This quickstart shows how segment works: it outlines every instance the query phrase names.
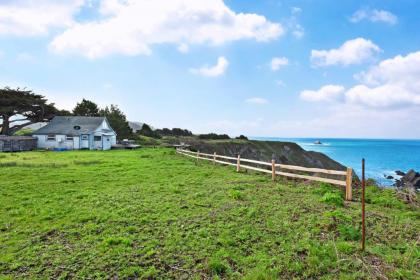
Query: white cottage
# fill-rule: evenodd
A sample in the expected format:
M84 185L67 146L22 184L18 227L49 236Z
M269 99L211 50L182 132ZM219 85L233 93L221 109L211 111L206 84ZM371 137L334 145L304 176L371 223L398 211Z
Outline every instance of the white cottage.
M34 132L33 136L37 138L37 147L41 149L53 149L68 150L79 149L102 150L110 150L112 145L116 144L116 134L109 124L105 117L94 117L72 116L56 116L47 125Z

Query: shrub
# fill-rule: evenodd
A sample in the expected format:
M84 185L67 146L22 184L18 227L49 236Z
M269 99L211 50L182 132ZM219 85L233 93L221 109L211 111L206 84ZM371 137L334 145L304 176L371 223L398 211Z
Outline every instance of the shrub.
M207 134L201 134L197 137L200 139L211 140L226 140L231 138L226 134L219 134L221 135L214 133L211 133Z
M319 188L314 189L313 193L314 192L316 194L323 195L327 193L328 192L335 192L337 191L334 187L329 184L325 183L320 183L319 186Z
M366 189L366 200L365 198L366 203L375 204L390 208L397 208L401 209L405 206L403 202L399 200L396 196L395 190L391 189L382 189L375 186L368 186Z
M245 136L243 135L239 135L241 136L236 137L236 139L241 140L247 140L249 139Z
M322 202L326 202L326 203L338 206L343 206L344 202L344 200L341 194L329 192L328 192L324 194L324 195L321 199Z
M244 198L244 196L242 192L238 190L233 190L235 189L231 190L230 189L229 194L233 199L238 200L243 200Z
M356 241L360 240L361 236L361 234L360 229L354 227L350 225L339 225L338 227L340 234L341 237L345 240L352 241Z
M229 268L229 267L224 261L217 258L213 258L213 259L209 261L208 266L209 271L217 275L222 275L226 273Z
M150 137L139 135L138 137L137 135L136 143L143 146L156 146L160 145L160 141L156 139Z
M132 243L130 239L120 237L110 237L105 240L105 244L109 246L112 246L123 245L128 247L131 246Z

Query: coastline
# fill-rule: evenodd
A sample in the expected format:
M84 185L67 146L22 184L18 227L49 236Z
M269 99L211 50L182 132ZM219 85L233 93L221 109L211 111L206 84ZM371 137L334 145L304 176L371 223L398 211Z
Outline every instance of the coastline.
M319 152L323 153L342 164L353 168L359 176L361 173L361 162L362 158L366 158L367 173L367 177L374 179L382 186L390 187L395 183L395 179L401 179L395 172L400 171L406 172L411 169L420 170L420 159L415 157L416 154L420 154L420 140L414 139L367 139L345 138L291 138L269 137L249 137L253 140L272 141L289 141L297 144L306 150ZM318 140L323 144L314 144ZM387 177L392 175L393 179L387 179Z

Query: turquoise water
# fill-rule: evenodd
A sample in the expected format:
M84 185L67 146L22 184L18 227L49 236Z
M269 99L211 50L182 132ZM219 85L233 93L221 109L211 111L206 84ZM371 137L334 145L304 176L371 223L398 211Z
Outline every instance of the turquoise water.
M305 138L283 138L261 137L255 137L254 140L283 141L295 142L300 145L304 150L315 151L323 153L346 166L352 167L360 177L361 171L361 161L364 157L366 161L366 176L377 180L381 185L391 185L395 181L385 179L384 175L396 176L395 171L400 170L405 172L410 169L414 169L420 172L420 140L402 140L368 139L359 139ZM322 145L313 144L317 140L321 141Z

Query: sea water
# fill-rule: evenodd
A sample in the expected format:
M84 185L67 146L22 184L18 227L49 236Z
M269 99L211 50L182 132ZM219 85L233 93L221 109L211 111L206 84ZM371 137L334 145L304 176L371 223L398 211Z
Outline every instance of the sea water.
M346 166L353 168L358 175L361 176L361 162L364 157L366 161L366 177L376 179L380 185L391 186L395 181L384 178L388 175L398 178L395 173L397 170L405 172L412 168L420 173L420 140L398 140L376 139L352 139L314 138L284 138L262 137L254 137L253 140L282 141L295 142L306 150L320 152L324 154ZM322 144L314 144L319 140Z

